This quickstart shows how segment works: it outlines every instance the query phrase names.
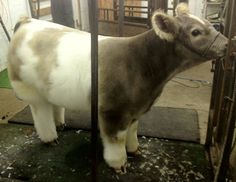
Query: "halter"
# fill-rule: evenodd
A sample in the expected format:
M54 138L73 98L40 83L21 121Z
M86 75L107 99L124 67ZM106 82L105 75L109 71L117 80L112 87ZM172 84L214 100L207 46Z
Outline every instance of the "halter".
M202 55L201 56L205 57L209 50L215 42L221 33L219 32L218 32L214 39L208 47L204 50Z
M207 48L202 51L198 51L194 49L187 44L186 44L185 40L183 44L183 40L178 39L176 39L180 42L187 48L198 55L204 58L206 58L206 54L207 54L209 50L216 41L221 33L219 31L213 40L209 45Z

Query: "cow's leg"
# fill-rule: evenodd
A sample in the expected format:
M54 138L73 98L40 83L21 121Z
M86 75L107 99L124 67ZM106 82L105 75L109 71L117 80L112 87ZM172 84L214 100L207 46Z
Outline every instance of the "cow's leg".
M57 137L56 127L54 122L53 109L53 105L52 105L45 100L39 92L35 88L28 85L20 81L12 81L11 83L13 87L18 98L19 98L24 101L29 103L30 105L31 110L34 122L34 123L37 133L42 141L47 143L53 141L58 138Z
M30 104L30 106L34 121L34 123L37 133L42 141L46 143L52 142L56 140L58 138L55 124L54 120L53 111L53 106L50 104L46 102L42 102L38 103Z
M62 107L57 106L53 106L53 111L55 123L56 125L59 130L63 130L65 126L65 118L64 113L65 115L65 109Z
M106 162L110 167L114 168L117 173L125 173L126 171L126 166L127 157L125 143L126 145L126 140L127 130L129 129L121 130L117 130L113 132L112 133L112 134L107 131L108 130L106 125L105 125L104 121L100 120L99 123L100 129L100 133L103 143L104 150L103 153L104 158Z
M138 121L136 120L134 121L130 124L130 125L128 129L126 141L126 144L127 152L133 154L140 154L139 149L138 151L139 144L137 135L138 125Z

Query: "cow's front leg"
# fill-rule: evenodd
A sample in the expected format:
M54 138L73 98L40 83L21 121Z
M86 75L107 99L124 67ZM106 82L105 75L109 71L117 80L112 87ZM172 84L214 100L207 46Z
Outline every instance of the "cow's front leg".
M118 130L112 133L112 134L108 132L106 126L105 128L104 124L101 124L104 121L100 121L100 131L101 136L103 143L104 150L103 153L104 158L106 162L110 167L114 168L117 173L126 173L126 166L127 158L126 149L125 144L126 146L126 141L127 129L125 130Z
M126 143L127 152L134 155L139 155L140 153L139 148L139 144L137 134L138 126L138 122L136 119L134 122L133 120L128 128L127 134Z

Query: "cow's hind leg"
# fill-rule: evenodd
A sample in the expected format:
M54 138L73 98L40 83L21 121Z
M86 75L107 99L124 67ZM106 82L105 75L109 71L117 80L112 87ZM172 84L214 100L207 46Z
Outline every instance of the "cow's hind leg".
M126 141L126 148L128 153L136 155L136 154L140 154L140 153L139 149L138 151L139 145L137 134L138 126L138 122L136 119L134 122L133 120L128 129Z
M30 106L33 118L36 131L42 141L47 143L53 141L58 138L57 137L56 127L54 122L53 109L53 105L47 102L45 99L35 88L20 81L11 81L11 83L18 98L30 104Z
M114 168L117 173L126 173L126 164L127 160L126 147L125 148L126 141L127 129L125 130L117 130L111 133L110 132L109 133L106 125L104 125L104 121L99 120L100 128L100 132L103 143L104 150L103 153L104 158L106 162L110 167Z
M57 129L62 130L65 128L65 115L64 117L65 113L65 109L62 107L57 106L53 106L53 111L55 123L57 127Z
M30 105L31 111L33 116L35 128L39 137L43 142L47 143L55 141L58 138L56 128L55 121L54 123L53 106L49 103L45 102L41 102L39 103L35 103Z

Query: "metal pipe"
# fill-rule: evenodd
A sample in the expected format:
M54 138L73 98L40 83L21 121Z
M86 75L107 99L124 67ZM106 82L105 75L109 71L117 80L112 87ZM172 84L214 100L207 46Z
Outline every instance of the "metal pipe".
M11 39L9 34L4 24L1 16L0 17L0 22L4 31L9 42L10 42Z
M210 105L209 110L208 123L206 140L205 144L208 149L212 144L212 139L214 127L216 127L217 123L216 124L217 118L216 120L218 114L217 111L219 111L220 99L219 100L221 92L220 91L218 88L221 87L223 78L221 76L223 72L221 64L222 63L220 62L224 60L218 60L216 62L214 74L213 80L213 84L212 88Z
M113 3L113 9L115 10L114 13L114 18L113 16L114 20L117 20L118 15L117 14L117 0L114 0Z
M229 26L230 22L230 19L231 11L233 9L229 9L232 7L232 1L226 0L225 5L226 7L227 5L226 9L227 7L226 14L225 22L224 31L224 36L225 34L228 38L229 29L230 25Z
M133 11L133 7L132 10L124 10L124 12L133 13L141 13L148 14L148 11L134 10ZM105 8L99 8L100 11L104 10L102 11L114 11L112 12L117 11L119 11L117 9ZM130 13L129 15L131 15Z
M235 7L235 0L233 0L229 2L228 6L226 22L224 34L228 37L229 41L224 64L224 76L223 74L224 81L222 85L222 89L223 89L221 96L222 103L220 107L221 108L221 112L218 123L218 129L216 135L216 140L219 141L221 140L221 136L223 131L223 123L221 118L225 118L225 117L228 112L229 108L231 104L224 100L224 96L229 96L232 89L230 86L233 84L231 83L232 77L232 62L230 58L232 51L232 40L230 40L234 37L235 31L235 26L236 26L235 22L236 14L233 7Z
M37 15L36 16L38 20L40 16L40 0L37 0Z
M228 109L229 111L226 119L225 120L226 122L224 135L222 135L223 139L222 138L223 143L221 149L220 157L217 170L216 172L214 181L216 182L221 181L225 181L226 175L227 175L227 171L229 168L229 159L231 150L232 142L234 131L235 122L236 114L235 116L236 104L235 102L236 98L236 83L235 77L236 73L234 69L234 75L232 78L232 67L235 66L231 55L233 50L232 49L232 43L233 39L232 39L235 34L235 24L236 12L234 11L236 7L236 0L229 1L232 5L228 6L227 19L227 25L229 26L225 32L228 36L229 40L227 52L225 60L225 72L224 77L225 83L223 84L226 88L224 91L224 95L228 98L233 99L234 102L230 103L226 101L222 101L225 102L225 107L222 109ZM235 61L235 56L234 59Z
M119 0L119 11L118 26L118 30L120 38L122 35L123 37L123 29L124 15L124 0Z
M224 96L228 96L230 91L230 86L229 88L231 78L232 66L232 64L229 58L229 57L231 50L231 42L230 40L232 36L231 34L233 33L232 29L235 28L231 25L234 25L234 16L235 16L233 7L234 5L234 0L230 1L228 1L227 16L225 21L225 25L224 34L225 35L229 38L228 47L224 63L223 64L223 68L222 81L220 89L219 104L217 107L217 109L215 112L214 120L213 122L217 123L216 137L215 138L216 142L221 142L221 137L223 133L224 126L223 125L222 119L223 119L225 115L225 111L229 110L228 109L228 105L224 99Z
M78 17L79 15L78 20L80 22L76 22L78 23L78 27L80 31L82 28L82 24L81 11L81 4L80 0L78 0L78 11L79 9Z
M229 160L231 152L232 143L234 134L235 123L236 117L236 102L235 104L236 96L236 80L235 78L236 72L234 69L234 77L233 89L232 97L234 101L232 106L230 107L230 111L228 115L226 128L225 133L222 150L220 154L219 165L219 166L216 172L214 182L218 182L225 181L227 174L228 169L229 171Z
M29 5L32 18L36 18L33 10L32 0L28 0Z
M147 23L150 29L151 27L151 23L152 9L152 0L148 0L148 18L147 16L148 20Z
M91 154L92 158L91 175L92 181L95 182L97 181L97 156L98 150L97 150L98 120L98 15L97 0L89 0L89 11L91 39L91 74L92 78L91 83L92 83L91 94L91 124L92 128L91 135Z
M136 23L124 21L124 25L128 25L133 26L145 28L150 28L149 25L146 24ZM107 20L99 20L99 22L111 23L112 24L117 24L117 21Z

